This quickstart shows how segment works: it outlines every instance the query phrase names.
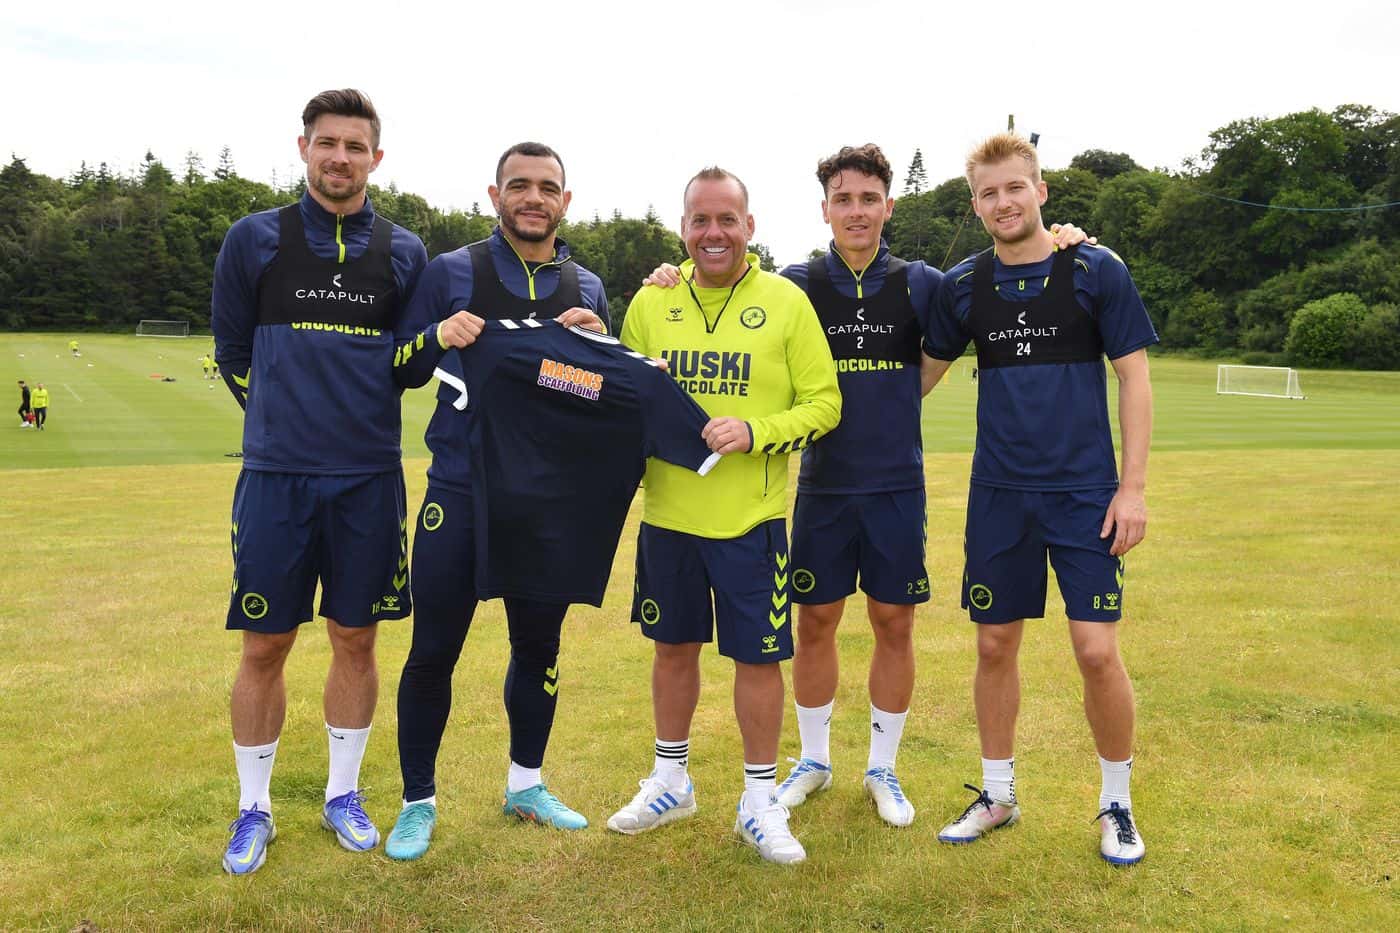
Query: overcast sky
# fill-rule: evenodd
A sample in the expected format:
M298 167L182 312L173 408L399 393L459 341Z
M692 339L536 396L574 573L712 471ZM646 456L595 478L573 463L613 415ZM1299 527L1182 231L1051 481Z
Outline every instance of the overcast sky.
M879 143L892 160L898 188L917 146L933 184L960 173L963 154L977 139L1005 128L1008 113L1022 132L1038 132L1044 167L1061 167L1089 147L1126 152L1143 165L1175 168L1206 145L1208 133L1236 119L1354 103L1400 111L1399 12L1392 2L1232 4L1219 0L1105 4L880 2L579 2L475 3L427 8L408 2L294 4L253 0L219 5L155 0L123 5L71 2L9 3L0 14L0 83L5 103L0 156L19 155L36 172L65 177L85 161L130 171L150 149L177 174L189 149L213 167L222 146L230 146L238 174L265 182L302 170L295 149L301 107L322 88L353 86L369 91L382 115L385 158L373 181L416 193L442 209L483 205L499 152L517 140L535 139L556 147L565 159L576 221L617 210L638 217L651 205L676 229L683 183L702 165L719 164L739 174L749 185L758 233L780 262L797 261L830 238L820 216L815 161L844 144Z

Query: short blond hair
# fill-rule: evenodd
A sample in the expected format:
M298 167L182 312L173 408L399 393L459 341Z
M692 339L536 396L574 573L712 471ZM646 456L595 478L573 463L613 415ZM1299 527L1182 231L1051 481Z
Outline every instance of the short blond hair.
M1011 132L1003 132L985 139L968 153L965 169L967 182L974 195L973 174L978 166L998 163L1018 156L1025 160L1030 170L1032 181L1038 183L1042 180L1041 176L1037 150L1026 138Z

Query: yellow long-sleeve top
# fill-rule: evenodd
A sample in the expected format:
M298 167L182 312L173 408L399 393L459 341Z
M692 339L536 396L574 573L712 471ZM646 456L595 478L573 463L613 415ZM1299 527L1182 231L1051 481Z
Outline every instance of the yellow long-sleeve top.
M44 388L35 388L31 394L31 408L37 409L49 407L49 391Z
M734 288L702 288L692 282L693 262L681 264L682 284L672 289L644 286L631 301L620 335L622 342L635 350L668 361L671 375L711 417L731 416L747 421L753 437L751 453L727 455L706 477L652 458L646 468L644 521L655 526L711 538L734 538L763 522L786 515L787 455L808 445L840 422L841 402L835 367L817 316L805 293L790 281L759 269L756 255L748 255L749 270Z

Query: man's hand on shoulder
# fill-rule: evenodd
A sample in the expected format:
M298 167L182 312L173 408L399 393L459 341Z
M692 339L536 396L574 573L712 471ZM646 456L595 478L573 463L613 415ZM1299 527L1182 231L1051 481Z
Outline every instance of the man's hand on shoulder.
M1125 554L1145 538L1147 522L1147 510L1144 493L1126 490L1120 486L1110 503L1101 530L1100 539L1108 538L1112 533L1113 541L1110 551L1111 556L1121 556Z
M437 329L439 344L445 348L463 348L473 344L484 328L484 319L465 310L460 310L439 323Z
M732 453L747 453L751 451L753 443L752 432L747 422L737 418L726 416L711 419L702 430L702 438L711 450L722 455Z
M581 307L573 307L560 314L555 320L563 326L568 327L575 326L601 333L606 333L606 328L601 319L594 311Z
M1083 243L1091 245L1097 245L1097 238L1088 236L1083 230L1072 224L1051 224L1049 228L1056 249L1063 249Z
M643 285L650 285L668 289L677 286L681 281L680 271L678 267L669 263L662 263L643 280Z

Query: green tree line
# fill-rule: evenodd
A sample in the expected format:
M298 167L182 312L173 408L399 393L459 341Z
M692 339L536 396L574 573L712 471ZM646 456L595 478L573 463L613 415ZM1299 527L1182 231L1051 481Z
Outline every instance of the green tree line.
M1145 169L1126 154L1092 149L1077 155L1068 167L1043 172L1051 194L1043 212L1048 221L1071 221L1096 235L1128 263L1166 348L1242 357L1247 361L1400 369L1400 206L1400 117L1365 106L1345 105L1329 113L1318 110L1236 121L1210 134L1208 144L1179 170ZM85 166L68 179L54 179L32 172L18 156L0 171L0 321L9 329L127 329L143 318L186 320L199 330L207 326L213 262L228 226L247 213L278 206L302 194L303 180L277 187L239 177L226 148L211 173L190 153L177 176L151 153L127 176ZM916 153L886 235L895 254L945 268L991 243L970 211L966 181L960 176L930 187L921 155ZM601 276L617 319L648 270L684 255L681 240L650 211L642 218L612 217L565 223L560 230L580 262ZM479 209L446 212L393 186L369 188L377 211L418 233L432 256L489 235L495 219ZM773 268L771 252L755 243L765 268Z
M11 330L125 330L143 319L188 321L194 329L207 329L214 263L225 233L239 217L293 201L304 193L304 178L279 188L238 176L226 148L216 169L207 177L197 157L190 155L179 179L151 152L129 178L113 174L104 164L92 171L85 165L69 179L54 179L32 172L17 156L0 171L0 324ZM615 213L608 219L564 223L559 230L578 261L602 277L615 317L619 317L643 278L661 262L679 262L684 256L683 243L650 212L641 220ZM431 257L490 235L496 220L474 204L470 211L440 211L418 195L370 185L368 191L377 211L421 236ZM773 267L771 254L760 244L753 245L768 269Z
M1241 119L1213 132L1203 150L1176 172L1144 169L1125 154L1093 150L1078 154L1067 168L1043 171L1050 195L1042 211L1047 222L1073 222L1095 235L1127 262L1166 348L1242 357L1248 362L1389 369L1400 367L1400 117L1365 106L1347 105L1328 113L1313 109L1272 119ZM969 187L960 175L931 188L923 184L921 159L911 169L886 234L894 254L946 267L991 244L980 223L969 211Z

